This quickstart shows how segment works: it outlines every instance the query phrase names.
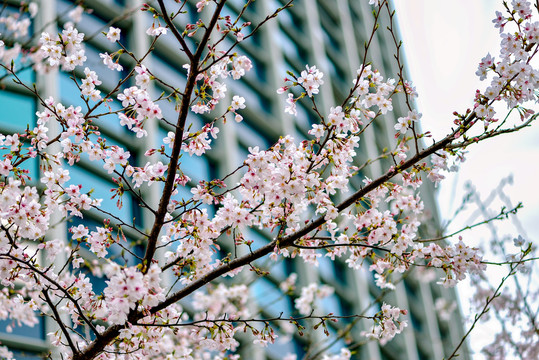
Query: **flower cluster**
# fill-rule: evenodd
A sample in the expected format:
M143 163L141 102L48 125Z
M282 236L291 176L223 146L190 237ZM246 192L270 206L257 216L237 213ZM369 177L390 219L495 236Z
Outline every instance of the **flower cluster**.
M295 308L303 315L307 315L311 314L314 310L315 302L318 299L322 299L329 296L333 294L334 289L326 285L319 286L315 283L310 283L307 287L303 287L301 291L301 296L295 300Z
M389 305L384 303L382 306L381 310L378 314L379 318L379 323L373 327L370 331L365 331L361 333L367 337L377 339L382 345L386 343L396 335L402 332L407 325L407 322L399 319L401 315L406 315L407 311Z
M399 131L401 134L405 134L412 124L419 121L422 115L415 110L411 110L413 111L409 111L408 116L398 118L398 123L394 125L395 130Z
M246 318L250 315L246 306L248 298L247 286L243 285L233 286L228 288L221 284L217 287L206 294L199 292L195 293L195 299L193 304L196 310L200 311L193 319L198 320L221 319L226 317L232 320L237 319ZM205 347L221 351L230 350L235 350L239 344L234 338L234 333L241 328L236 327L230 322L223 321L221 322L213 322L201 323L203 327L200 331L199 335L206 338L201 342ZM206 337L206 332L211 335Z
M500 58L499 62L489 53L480 62L476 73L481 80L486 80L489 73L493 74L490 84L485 90L481 96L477 97L475 111L479 118L491 121L495 113L490 105L493 100L500 98L506 102L509 108L514 108L527 102L536 100L534 91L539 85L539 70L535 69L530 61L535 53L531 51L539 42L539 22L532 22L532 7L530 1L512 1L512 12L508 9L507 17L500 12L496 12L496 17L493 21L496 27L500 29L501 43ZM518 25L518 31L512 33L507 30L507 25L512 22Z
M220 129L207 123L199 133L192 136L185 134L184 142L182 145L182 149L192 155L200 156L204 154L207 150L211 149L211 138L216 139Z
M98 76L95 71L91 71L89 68L85 68L84 72L87 78L82 79L81 88L81 95L88 97L93 101L99 101L101 98L100 91L96 89L96 86L100 86L102 82L98 78Z
M249 57L243 56L235 56L225 57L216 62L205 72L197 76L197 81L200 82L198 100L195 104L191 106L191 111L197 114L203 114L213 110L220 100L224 98L227 91L227 85L222 81L230 76L235 80L239 80L253 67ZM234 97L232 107L234 111L242 108L243 102L239 97ZM186 65L185 68L190 69L190 65ZM237 118L237 121L241 121L241 118ZM208 93L211 89L211 94ZM231 67L229 70L229 64Z
M25 187L21 189L21 182L10 177L9 183L0 183L0 218L2 222L2 230L0 233L1 248L8 251L10 247L10 239L22 237L35 240L43 236L49 228L50 210L42 205L36 189L31 187Z
M170 244L174 243L178 245L176 251L170 251L165 254L165 258L169 266L173 265L173 269L175 273L180 279L182 283L189 283L201 277L213 269L221 264L220 261L212 262L212 256L215 248L214 243L215 239L219 236L219 231L208 218L208 214L206 209L202 209L200 212L196 211L187 212L181 217L180 221L171 222L165 227L166 233L161 239L161 243Z
M111 42L115 42L119 40L120 39L121 31L119 28L111 27L109 27L109 30L106 35L107 39Z
M22 64L28 61L35 62L35 55L26 51L21 44L28 40L29 34L32 24L32 19L36 16L38 9L38 4L34 2L27 4L22 2L18 12L4 11L0 15L0 23L3 29L2 38L10 40L7 41L0 40L0 60L9 67L17 67L11 62L19 58Z
M485 270L486 266L482 261L482 257L478 254L478 249L471 248L467 246L461 241L454 246L448 246L444 248L436 244L432 243L425 247L420 247L411 254L416 259L424 258L430 260L429 265L434 267L443 269L446 275L440 282L446 287L451 287L455 285L466 278L466 273L481 273Z
M315 94L319 94L319 87L324 83L322 79L324 74L318 69L314 66L310 67L306 65L306 70L301 71L301 76L297 80L298 84L304 89L309 97L311 97Z
M85 52L82 43L84 37L84 33L79 33L77 29L72 26L67 26L62 32L61 36L53 37L44 31L41 35L40 44L41 44L40 53L43 59L47 59L50 67L56 67L61 66L62 70L67 71L72 71L78 66L82 66L86 60Z
M161 119L163 116L160 108L158 104L152 101L147 89L150 79L149 75L145 66L141 65L134 68L137 73L136 80L137 86L132 86L124 90L122 93L118 94L117 99L122 102L125 112L119 113L120 124L135 133L137 138L147 136L147 132L144 128L144 123L149 120L154 119Z
M140 300L141 306L154 306L164 299L163 289L159 286L159 282L161 270L155 264L145 276L136 267L129 267L121 269L113 266L114 271L110 271L111 276L104 291L105 301L100 304L101 306L97 315L101 314L104 320L114 324L122 324L126 322L129 311L133 309Z

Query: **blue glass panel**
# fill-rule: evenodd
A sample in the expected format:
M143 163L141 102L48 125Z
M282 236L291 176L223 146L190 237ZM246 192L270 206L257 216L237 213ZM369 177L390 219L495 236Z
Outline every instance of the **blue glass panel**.
M408 312L409 316L407 317L409 318L413 328L416 332L421 332L423 327L423 323L414 311L413 311L411 307L410 310Z
M256 56L258 56L261 50L261 49L254 47L252 48L243 48L243 52L250 58L253 64L253 69L246 74L245 79L251 88L255 89L260 92L259 96L265 100L265 102L261 104L264 110L270 112L270 106L272 98L267 97L267 95L259 91L264 89L259 89L260 85L268 86L268 69L266 65L260 61L257 61Z
M175 198L180 199L187 201L191 199L193 194L192 194L190 190L193 187L187 184L186 186L178 187L178 195L175 196Z
M296 45L295 44L285 33L281 31L277 31L276 33L277 41L280 47L284 53L293 58L298 58L299 56L298 50ZM284 77L284 72L283 75Z
M178 114L175 109L175 102L173 101L162 100L157 103L159 106L163 115L163 119L172 124L176 124L178 116ZM165 136L167 136L168 131L163 130L165 129L160 128L158 134L158 140L157 138L158 145L163 145L162 141Z
M29 125L31 129L35 127L35 118L36 106L34 98L12 92L4 91L0 91L0 106L2 110L0 113L0 128L2 133L6 134L24 131L27 127Z
M60 91L61 101L64 106L68 107L71 105L76 106L80 106L84 109L86 109L85 103L80 96L80 91L73 80L71 79L71 75L67 73L60 72L58 78ZM77 81L80 86L80 79L77 79Z
M110 114L108 115L102 116L95 120L95 122L101 129L105 128L110 131L114 131L116 135L124 137L129 137L135 140L135 134L126 127L120 124L120 120L117 114ZM117 111L123 109L123 107L120 102L116 101L111 101L113 102L108 102L107 106L102 105L92 113L96 115L107 113L113 111ZM126 142L130 140L128 138L124 138Z
M286 27L291 27L296 26L296 23L293 18L292 13L291 11L281 11L277 17L278 21ZM276 9L282 6L283 5L277 2L273 1L272 8Z
M35 74L30 64L25 62L25 63L21 62L21 56L19 56L13 60L14 65L13 68L16 74L17 78L27 85L31 87L31 86L35 81ZM9 72L3 68L0 68L0 77L7 75L6 79L2 80L5 82L7 81L11 81L16 78ZM5 64L6 66L10 67L12 64Z
M125 4L125 0L102 0L102 1L110 4L114 4L122 6L126 5Z
M9 349L13 354L14 358L18 360L42 360L46 358L45 354L41 354L37 352L35 352L24 350L16 350L11 348Z
M159 56L155 55L152 58L151 67L150 69L154 75L162 81L176 88L183 89L185 85L186 81L185 68L179 68L175 65L173 65L169 62ZM168 93L171 89L162 85L158 82L154 82L157 85Z
M343 280L336 279L335 275L334 262L323 253L325 255L323 256L318 258L319 264L319 274L327 281L341 281Z
M245 123L241 123L236 127L237 135L238 140L246 147L250 147L259 146L260 150L265 150L269 147L270 143L267 139L262 136L261 132L255 131L246 121ZM246 159L244 158L242 161Z
M268 238L267 238L258 232L254 230L250 229L246 229L246 230L242 232L246 240L250 240L253 241L253 245L251 245L255 248L259 248L269 243L269 242Z
M263 309L264 312L271 316L278 316L282 312L284 317L290 316L292 312L292 308L290 298L286 296L270 281L264 278L259 278L250 287L252 296L257 302L260 309Z
M238 163L235 165L239 166L243 164L243 163L248 157L250 153L247 148L243 147L244 146L239 146L238 151L239 154ZM242 173L243 175L246 171L246 168L242 169ZM264 148L261 149L265 150Z
M254 112L261 110L267 114L271 114L271 100L259 91L263 90L263 86L261 89L257 79L255 75L251 75L255 78L250 78L252 87L249 85L247 81L238 82L234 82L233 88L234 92L240 96L244 97L246 100L246 106L250 108ZM258 84L258 89L256 89L252 86L257 86ZM271 116L268 120L275 117ZM249 77L245 77L246 81ZM247 117L246 120L250 120ZM259 114L262 116L264 114Z
M300 101L296 103L297 105L296 109L297 109L298 114L296 118L296 126L301 129L303 130L301 131L307 132L312 128L311 124L309 120L311 117L309 112L310 111L306 109L305 104L301 101ZM314 138L311 136L309 136L309 140L310 139Z
M122 198L123 206L120 210L116 207L117 197L111 200L112 193L109 191L114 188L114 184L85 170L78 166L74 166L69 168L71 178L68 184L83 184L82 192L87 192L91 189L95 189L91 196L94 198L99 198L103 199L101 206L101 209L114 214L128 224L132 224L132 200L130 195L126 193Z
M5 333L33 338L36 339L46 339L45 330L45 322L43 317L38 317L39 322L32 327L23 324L22 323L20 327L17 322L10 319L2 320L0 322L0 333ZM12 332L8 333L6 330L7 325L12 327Z
M322 299L322 309L317 309L317 314L323 313L324 314L332 313L336 315L344 315L346 314L342 314L339 298L333 292L333 294L329 296Z
M181 164L181 168L183 172L191 178L193 182L197 183L201 180L210 180L210 167L208 161L205 157L201 156L192 155L192 156L184 152L180 160Z
M178 70L183 71L182 65L188 63L185 57L179 55L184 53L179 48L178 41L172 36L161 36L156 46L154 54L158 55L162 58L178 67ZM199 18L199 14L196 10L193 12L189 11L189 15L183 14L177 17L175 23L182 21L186 22L190 21L194 24ZM184 37L185 40L189 48L192 52L197 47L194 43L195 39L192 37ZM167 6L168 9L177 8L177 4L173 6L175 7ZM185 7L193 7L188 1ZM188 20L190 16L192 20Z
M272 265L270 271L273 278L284 280L289 274L286 270L286 260L281 258L280 258L276 261L270 260L270 265Z

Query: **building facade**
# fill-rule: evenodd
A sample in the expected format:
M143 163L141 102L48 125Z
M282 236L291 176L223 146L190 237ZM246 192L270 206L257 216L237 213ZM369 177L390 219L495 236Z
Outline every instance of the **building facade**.
M261 28L251 39L240 43L236 51L245 54L253 61L253 69L242 82L229 83L229 93L245 96L247 108L241 112L245 120L240 124L228 124L222 127L218 144L204 157L184 157L182 163L186 173L196 184L199 180L222 177L241 164L251 146L270 147L282 134L291 134L297 139L307 138L307 133L316 114L302 103L298 103L298 117L293 117L284 113L284 98L276 95L275 90L282 86L287 69L299 74L307 64L317 66L325 75L318 99L320 109L328 109L344 99L361 64L364 43L373 26L372 9L366 0L296 0L295 5ZM354 358L373 360L397 359L418 360L440 360L451 352L463 334L457 312L451 322L442 320L435 309L436 298L457 299L452 291L422 281L418 271L412 271L397 282L395 291L385 295L377 288L370 272L352 271L342 262L322 259L316 272L299 262L285 261L272 266L270 276L252 279L252 296L263 315L272 316L294 312L293 298L282 295L278 285L292 272L297 273L301 285L316 282L332 286L336 292L319 304L325 311L344 315L377 313L382 299L408 311L408 329L384 346L366 340L359 335L371 325L367 322L341 321L328 329L338 339L330 344L319 331L303 337L296 336L290 341L279 341L265 351L245 346L245 359L280 359L287 353L297 354L300 360L307 352L311 355L324 350L335 352L344 345L355 351ZM92 11L83 13L77 28L86 35L87 65L100 73L103 93L112 90L123 74L109 71L100 61L99 53L118 50L100 34L111 25L121 28L123 43L139 57L146 52L151 40L145 33L152 20L149 13L137 11L143 4L138 0L85 0L83 6ZM0 132L6 134L24 130L27 124L35 126L35 112L39 109L36 99L7 80L2 81L6 88L0 92L0 104L7 104L0 113ZM140 146L113 115L96 120L105 138L130 150L137 166L145 165L144 148L160 146L170 127L161 121L145 124L149 135ZM46 334L54 330L54 324L43 318L36 327L14 327L12 332L5 331L6 322L0 322L0 341L24 359L41 359L40 354L48 349ZM166 79L180 89L185 83L183 64L187 62L172 37L162 37L145 61L146 65L157 77ZM83 105L70 73L61 72L39 75L28 69L20 73L21 79L35 83L45 97L52 96L66 105ZM393 102L394 113L375 123L362 139L359 163L373 157L394 142L393 127L397 117L406 112L403 104ZM115 208L116 200L110 200L109 190L114 186L105 170L83 159L70 170L72 183L91 184L95 195L103 194L103 207ZM52 34L61 30L75 4L68 0L40 0L34 31L45 28ZM386 76L392 76L397 70L392 60L395 49L387 32L378 31L369 52L369 60ZM119 218L128 222L135 218L136 225L143 229L150 225L153 217L140 211L136 201L127 194ZM255 24L287 1L281 0L255 1L244 13L244 19ZM234 18L242 11L245 0L229 0L223 13ZM160 101L160 106L165 118L176 119L174 102ZM270 241L264 233L251 230L245 236L261 244ZM365 170L365 174L372 178L382 173L383 163L377 163ZM186 1L186 18L196 19L195 1ZM436 218L433 192L426 192L422 196ZM89 213L83 223L88 226L99 225L99 214ZM57 227L53 236L67 240L67 228ZM160 194L154 190L145 194L150 203L157 203ZM152 89L155 96L170 90L155 82ZM36 160L28 165L28 170L37 174L39 165ZM166 2L171 10L179 5L172 0ZM18 2L14 1L7 7L15 12ZM111 109L119 109L122 105L112 102ZM203 119L192 118L195 125L202 123ZM134 66L126 61L124 69ZM281 337L286 338L284 328Z

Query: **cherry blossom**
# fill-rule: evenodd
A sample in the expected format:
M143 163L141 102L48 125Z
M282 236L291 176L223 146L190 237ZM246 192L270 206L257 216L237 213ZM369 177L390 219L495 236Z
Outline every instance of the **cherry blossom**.
M292 313L264 319L248 286L249 275L267 276L269 271L258 261L267 256L272 263L294 258L309 269L327 261L340 261L353 270L370 272L377 287L393 291L400 275L412 268L437 269L439 284L448 287L487 269L479 249L468 244L466 237L425 238L428 206L421 198L421 187L426 178L437 184L464 159L468 145L528 126L536 118L528 103L537 101L539 74L533 61L539 42L539 30L530 1L514 1L507 5L506 14L497 11L494 26L500 29L500 53L495 57L488 53L479 63L476 75L487 83L483 91L478 90L468 111L454 113L454 126L443 140L433 141L418 127L422 116L409 101L418 94L401 72L385 75L373 64L362 62L351 80L348 96L322 108L319 101L325 74L315 64L287 74L276 93L286 95L283 112L299 118L298 104L313 110L306 131L282 135L266 148L252 145L238 168L222 178L191 180L187 159L205 155L228 133L230 115L238 122L250 115L241 86L236 86L256 64L235 45L250 38L250 23L219 15L224 2L197 1L196 12L217 11L179 29L161 0L158 9L145 4L142 10L152 13L153 21L146 33L153 37L169 36L183 51L186 74L185 88L156 77L151 62L124 49L99 54L99 60L122 79L109 94L102 89L102 80L111 75L88 66L83 35L74 24L81 21L85 9L77 5L69 14L70 19L56 36L43 31L33 47L18 41L30 35L38 5L21 6L20 15L0 15L0 19L15 42L3 42L0 49L3 68L13 78L18 72L8 64L20 55L38 72L61 71L71 74L83 106L41 96L39 88L24 87L40 101L35 125L18 133L0 134L0 274L4 288L0 292L0 319L12 321L12 326L35 326L40 315L52 318L60 327L48 337L68 359L112 359L127 353L134 358L238 358L234 353L246 338L256 346L271 346L288 322L300 332L307 321L338 321L340 315L325 312L317 303L335 291L327 285L297 281L300 275L290 274L276 288L295 299ZM407 310L384 303L369 316L355 313L373 326L362 335L385 344L405 329ZM362 159L362 147L372 147L367 131L383 123L394 142L370 159ZM96 193L92 184L76 184L76 166L98 170L112 183L110 194ZM130 150L110 140L100 124L106 117L132 133ZM119 211L126 196L150 219L146 230L137 225L140 219L124 219L108 201L114 200ZM533 248L517 237L518 253L506 254L512 272L523 271ZM493 304L497 292L483 287L476 298L498 309L520 300L506 294ZM518 112L522 122L512 127L496 119L495 105L501 102ZM394 20L386 0L370 0L374 13L373 40L383 13ZM344 347L338 354L323 354L322 359L350 359L353 353ZM455 309L441 298L436 304L441 319ZM119 42L122 30L111 25L105 35L110 42ZM67 221L67 239L61 239L51 230ZM39 159L40 173L29 172L24 165L31 159ZM269 241L261 245L251 238L252 231L260 231ZM289 8L290 3L270 14L260 26ZM149 130L157 127L165 131L157 141ZM175 104L172 118L163 110L168 102ZM160 201L148 201L146 193L160 193ZM0 356L12 358L6 347L0 347ZM155 84L168 90L156 95ZM400 44L395 40L398 68ZM530 344L527 354L537 354ZM182 10L173 17L184 18Z
M106 36L109 41L114 42L118 41L120 38L120 34L121 30L118 28L113 27L109 27L109 31L107 32Z

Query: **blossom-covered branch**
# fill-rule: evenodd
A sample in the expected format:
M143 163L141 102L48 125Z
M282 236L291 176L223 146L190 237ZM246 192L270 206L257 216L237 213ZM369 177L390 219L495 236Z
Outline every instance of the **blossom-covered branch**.
M318 302L334 293L332 287L308 281L297 287L291 274L279 289L295 298L292 314L267 315L249 305L249 268L255 276L272 275L259 263L264 257L273 262L295 258L307 267L317 266L322 258L339 262L355 271L371 271L376 286L389 292L412 265L437 269L443 286L451 287L471 274L485 272L486 263L477 249L458 236L464 229L435 239L418 235L428 221L420 190L425 179L437 184L464 159L464 151L474 143L513 133L531 125L537 116L528 104L538 101L539 71L532 66L539 47L539 30L529 1L515 1L494 19L502 37L499 62L489 54L481 60L477 75L490 83L484 91L477 91L470 108L453 114L455 126L441 140L430 142L430 132L419 129L420 114L412 105L417 93L405 76L401 48L394 26L394 14L388 1L369 0L374 7L372 28L368 31L360 65L344 98L322 106L320 100L325 80L323 68L312 64L299 71L288 70L277 94L285 96L283 113L300 117L299 104L312 111L304 137L284 133L269 146L250 146L242 163L223 176L193 181L187 159L205 156L224 136L219 127L240 127L251 106L238 85L256 65L238 46L292 7L293 0L269 11L255 24L245 20L255 3L249 0L237 11L236 18L227 14L227 0L199 0L193 7L185 0L174 5L158 0L159 10L146 3L140 11L152 18L144 48L132 52L122 40L122 30L112 22L107 32L99 33L110 47L96 58L105 68L90 68L84 34L77 28L85 9L74 7L60 33L29 34L37 4L22 4L17 14L0 14L0 22L8 25L0 53L0 65L17 88L35 97L39 104L34 128L0 135L0 274L4 288L0 293L0 318L30 326L36 324L38 314L52 318L59 330L49 334L51 343L69 359L114 359L120 355L137 358L219 358L240 349L237 333L249 332L254 344L265 346L275 341L279 325L290 321L300 335L310 319L329 336L332 321L343 319L369 320L361 335L384 344L405 329L407 310L382 301L373 315L320 313ZM33 84L26 83L13 59L29 63L40 76L60 72L68 79L81 106L57 99ZM184 71L181 85L157 73L150 59L164 38L177 44ZM378 31L388 31L394 47L395 74L383 74L369 58ZM364 160L358 148L372 129L382 126L392 132L390 147ZM89 183L76 183L77 166L92 168L110 180L110 194L96 192ZM512 117L496 120L495 103L504 103L520 115L514 125ZM520 259L507 262L511 275L530 259L531 246ZM127 218L121 211L128 196L142 212ZM126 142L106 128L110 120L130 134ZM406 111L392 119L393 102L403 97ZM253 239L253 228L265 234L268 241L262 244ZM517 210L519 206L477 224L488 224ZM104 93L103 80L112 73L117 79ZM25 165L38 158L40 172L30 172ZM476 319L482 316L500 292L498 287ZM61 236L53 227L66 222L69 233ZM342 349L338 359L350 359L351 351ZM166 130L156 145L156 127ZM170 102L174 104L172 115L161 108ZM386 30L379 27L385 17L389 24ZM531 306L525 302L526 313L532 318ZM234 278L225 287L222 276ZM8 349L2 348L1 355L10 358Z

